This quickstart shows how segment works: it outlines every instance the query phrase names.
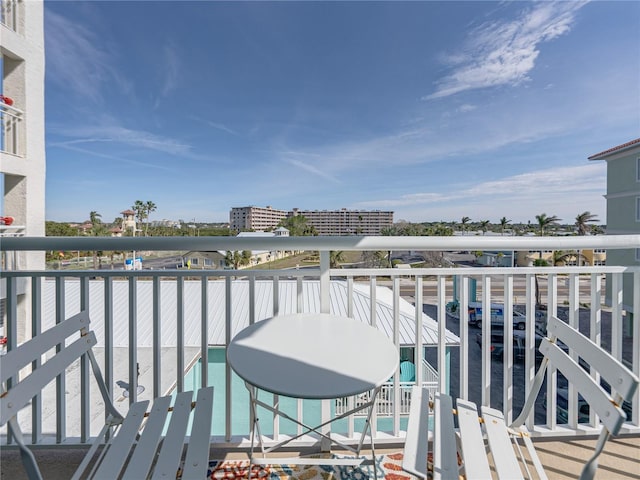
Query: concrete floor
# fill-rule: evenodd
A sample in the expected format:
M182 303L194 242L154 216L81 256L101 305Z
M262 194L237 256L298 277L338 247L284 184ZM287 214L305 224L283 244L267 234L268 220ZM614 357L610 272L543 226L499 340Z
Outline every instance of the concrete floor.
M561 480L577 478L583 465L592 453L595 440L580 440L552 441L540 440L535 443L537 451L550 479ZM640 436L610 439L600 458L598 472L596 478L602 480L613 480L617 479L640 480ZM86 452L84 448L68 449L43 449L34 450L45 479L64 480L70 478ZM17 480L26 478L23 470L18 451L12 448L3 448L0 452L0 479L5 480ZM246 459L246 453L231 452L212 449L210 459ZM401 451L400 448L378 449L377 454Z

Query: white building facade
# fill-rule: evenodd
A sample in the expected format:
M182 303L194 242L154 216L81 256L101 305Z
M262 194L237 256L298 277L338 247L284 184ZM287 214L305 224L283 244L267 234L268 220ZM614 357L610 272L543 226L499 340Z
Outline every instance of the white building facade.
M245 207L235 207L230 210L230 229L238 231L247 231L251 230L258 231L264 231L276 227L287 215L286 211L274 209L270 206L262 207L249 206Z
M46 166L45 153L44 80L45 70L43 2L38 0L27 1L11 0L1 0L0 37L0 53L2 64L2 83L0 105L2 124L0 148L0 169L3 199L1 216L14 218L11 227L3 226L0 230L2 235L24 234L30 236L45 236L45 174ZM44 252L20 252L15 259L3 258L3 267L34 270L45 268ZM18 313L23 318L30 318L29 284L18 282L17 287L22 295ZM18 339L27 333L18 331Z
M390 228L393 224L393 211L363 210L349 210L344 208L339 210L304 210L294 209L289 215L302 215L307 219L307 223L315 228L319 235L380 235L385 228Z
M230 212L230 229L238 231L263 231L273 229L285 218L300 215L304 216L307 220L307 224L314 227L318 235L380 235L384 229L393 226L393 211L349 210L345 208L338 210L301 210L297 208L287 211L274 209L270 206L262 207L249 206L247 207L233 207Z

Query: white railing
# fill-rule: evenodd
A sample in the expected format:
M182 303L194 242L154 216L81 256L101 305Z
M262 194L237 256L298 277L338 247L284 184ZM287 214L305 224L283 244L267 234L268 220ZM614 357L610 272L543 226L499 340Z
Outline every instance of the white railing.
M429 387L433 385L438 386L439 382L438 374L437 370L433 367L425 360L423 360L423 365L422 378L423 386L427 386Z
M0 101L0 115L2 127L0 134L0 151L18 156L24 156L24 152L21 143L21 133L22 123L24 116L24 112Z
M16 32L18 31L18 23L19 15L18 10L20 2L19 0L0 0L0 22L8 28Z
M399 382L399 403L395 403L395 389L393 381L383 384L376 402L375 410L378 417L392 417L397 410L399 416L408 416L411 402L411 396L412 388L417 384L414 382ZM366 404L370 399L370 391L354 397L336 399L335 404L335 414L340 416L352 408ZM430 382L423 382L422 386L429 389L430 396L433 397L438 387L438 380ZM361 410L354 415L356 416L366 416L366 410ZM437 372L434 372L437 378Z
M249 323L290 311L338 311L331 286L338 281L347 293L343 309L348 317L363 307L354 301L356 289L369 291L369 323L382 329L383 323L375 306L381 300L392 305L389 334L399 348L400 310L415 317L414 335L416 378L432 381L439 390L503 410L508 421L514 417L531 385L536 364L535 341L538 291L545 307L544 315L557 315L589 334L591 338L640 374L640 321L624 324L623 291L630 281L636 285L631 303L635 312L640 311L640 267L610 266L505 268L501 267L392 269L329 269L329 250L431 250L632 249L640 245L640 235L590 237L490 238L436 237L306 237L281 239L200 237L162 238L4 238L0 250L137 250L175 251L184 250L320 250L320 267L301 270L182 271L3 271L6 282L6 330L8 349L17 345L19 328L37 336L46 326L48 316L59 322L81 308L89 308L93 318L101 318L99 336L104 345L103 359L107 385L114 385L117 376L130 385L129 402L136 401L141 343L149 344L149 368L139 377L150 397L157 397L173 386L179 391L185 389L185 373L194 356L201 358L200 383L209 383L209 338L218 330L225 346L240 326L234 324L234 309L242 309ZM79 376L71 372L57 380L52 401L36 398L22 419L33 427L32 443L62 443L85 442L92 433L91 419L94 408L86 372ZM469 303L469 279L477 280L478 301L484 304L503 303L505 318L511 318L514 308L526 314L526 355L521 364L513 356L512 322L504 323L505 353L503 359L492 359L490 310L484 307L481 330L468 325L468 310L461 307L459 319L448 315L445 306L453 300L454 284L460 306ZM591 416L588 424L578 426L578 396L569 397L567 424L558 425L557 390L564 387L557 373L551 372L546 380L546 409L539 407L526 422L536 435L581 434L598 431L597 419ZM382 441L400 441L404 434L403 414L409 398L397 372L385 390L371 426ZM245 444L249 426L236 427L231 404L238 392L232 390L232 371L225 366L223 428L212 441L219 446ZM423 331L423 311L437 320L435 345L425 350ZM640 402L636 394L624 432L640 432ZM27 310L17 290L17 280L30 279L32 297ZM319 299L306 305L303 293L309 280L318 285ZM265 278L271 286L267 298L257 298L257 284ZM112 345L123 338L139 348L125 348L123 354ZM115 309L124 308L125 328L116 327ZM355 442L354 418L349 418L345 437ZM459 347L446 342L449 329L461 338ZM195 342L187 319L191 314L197 316ZM77 407L63 392L76 390L80 391ZM285 290L293 288L292 304L285 303ZM274 436L282 431L276 419L272 420ZM613 302L605 308L605 285ZM178 305L167 319L166 305ZM53 429L45 428L47 415L53 419ZM259 309L260 302L268 304L266 316ZM213 295L213 287L223 285L222 293ZM44 293L52 284L52 302ZM303 416L303 405L298 402L298 415ZM478 347L475 334L483 334ZM408 308L401 298L413 304ZM114 398L120 392L113 386Z

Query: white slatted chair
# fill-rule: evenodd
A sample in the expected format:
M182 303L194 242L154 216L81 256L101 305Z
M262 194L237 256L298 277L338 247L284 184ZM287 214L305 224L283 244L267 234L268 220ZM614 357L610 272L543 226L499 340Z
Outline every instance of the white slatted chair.
M90 319L87 312L83 311L12 350L2 357L1 380L1 425L7 424L20 449L22 460L29 479L38 479L42 477L34 456L25 444L16 415L38 393L74 362L84 355L88 356L108 414L106 423L87 453L73 478L135 479L150 478L176 478L181 461L190 418L192 423L181 479L204 479L207 475L213 403L213 386L199 389L194 403L193 392L178 393L172 407L171 396L156 398L151 409L148 413L149 400L140 401L131 405L127 414L124 418L113 405L92 349L96 342L95 333L89 330ZM58 345L62 345L60 351L28 375L18 381L19 371Z
M610 436L618 433L626 418L625 412L620 407L624 400L630 400L638 387L639 379L622 364L586 337L554 316L548 323L547 337L542 341L539 349L544 356L520 416L508 427L501 411L483 406L481 418L474 403L459 399L454 410L450 395L438 393L431 402L428 397L428 390L414 386L402 466L407 472L422 478L427 478L427 460L429 439L428 416L434 414L434 430L432 435L433 479L458 479L461 474L468 480L477 479L485 480L490 478L511 479L533 478L525 459L524 446L540 480L547 478L524 423L535 403L549 365L556 367L569 381L597 413L602 429L592 456L584 466L580 476L581 480L593 480L597 469L598 458ZM557 340L562 341L610 385L614 386L614 391L610 393L597 382L568 354L555 344ZM487 455L491 451L495 471L493 475ZM458 421L458 429L454 429L454 416Z

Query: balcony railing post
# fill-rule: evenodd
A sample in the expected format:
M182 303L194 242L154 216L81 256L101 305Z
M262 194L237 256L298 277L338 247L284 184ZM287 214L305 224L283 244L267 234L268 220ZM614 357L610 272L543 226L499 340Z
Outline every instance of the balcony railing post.
M611 345L611 354L619 361L622 357L622 337L623 333L622 322L623 298L623 273L617 273L612 275L612 282L611 293L612 297L611 328L611 334L612 338Z
M635 287L633 295L633 305L634 311L633 315L632 340L632 369L635 374L640 377L640 272L635 272L633 275L633 280ZM632 423L636 426L640 426L640 392L636 391L632 401L633 408L632 411Z
M5 331L7 343L6 347L9 351L12 350L18 346L18 331L17 333L18 323L17 319L18 315L18 305L17 283L18 279L14 277L10 277L6 279L7 313L6 333ZM7 389L11 388L16 379L10 377L7 381ZM14 440L12 435L8 431L7 443L13 443Z
M400 352L400 278L396 275L393 279L393 343ZM400 409L400 371L398 367L394 376L393 383L393 433L396 437L399 433L400 427L399 407Z
M447 378L448 374L446 336L446 313L445 309L446 301L446 277L443 275L439 275L437 279L438 311L438 341L437 352L438 360L437 364L439 379L439 390L443 392L447 392Z
M416 370L415 377L417 383L423 379L423 363L424 357L423 336L422 332L423 328L423 276L416 276L415 283L415 343L414 362Z
M482 405L490 406L491 404L491 339L491 277L487 275L483 275L482 280L482 320L481 324L482 334L482 372L481 376L482 386L481 394L482 398Z
M89 357L85 354L80 359L80 374L81 378L80 383L80 413L81 417L80 438L82 443L86 443L90 438L90 419L91 413L90 406L90 384ZM80 278L80 311L89 310L90 300L89 279L86 275Z
M31 291L32 299L31 337L36 337L41 333L42 323L42 278L33 276L31 281L32 287ZM32 443L36 444L40 442L42 431L42 395L38 394L33 398L32 405ZM40 367L41 361L38 359L32 363L32 368L36 369Z
M320 313L330 313L330 254L329 250L320 250ZM327 400L321 400L321 422L324 423L330 419L330 402ZM323 437L320 446L322 452L329 452L331 448L331 443L327 438ZM321 432L326 435L330 434L331 428L329 424L322 427Z
M62 373L56 377L56 443L62 443L66 438L66 399L65 395L66 387L66 374ZM55 293L56 311L56 324L62 323L65 319L65 278L56 277L56 289ZM56 354L61 351L62 345L56 345Z
M526 306L527 322L525 332L525 345L526 349L525 354L525 372L524 376L525 388L525 398L527 398L532 390L535 374L535 350L536 346L535 339L535 324L537 320L536 301L536 288L537 282L535 274L528 274L525 276ZM532 410L526 421L527 428L533 429L534 423L534 412Z
M459 301L458 308L460 332L460 344L459 348L460 362L459 368L460 372L459 394L460 398L467 400L468 396L469 368L468 370L469 358L469 345L470 341L468 320L469 318L468 308L469 302L469 278L465 275L458 276L459 294Z
M204 274L201 279L201 363L201 386L203 387L208 386L208 315L208 277Z
M176 280L177 285L177 302L176 335L176 383L178 392L182 392L184 389L184 381L183 377L184 369L184 311L185 307L184 302L184 276L178 276Z
M504 299L503 322L504 320L504 334L503 339L506 347L503 355L503 411L507 424L511 424L513 417L513 364L514 360L513 349L513 321L511 321L513 317L513 275L505 275L503 279Z
M556 423L557 401L556 397L557 389L557 372L555 367L550 365L547 371L547 387L546 391L547 405L547 427L551 429L556 429ZM557 316L558 301L557 300L557 276L553 273L549 273L547 280L547 310L548 316Z
M320 309L321 313L330 313L330 250L320 250Z
M114 352L113 331L113 311L114 307L113 286L113 277L106 277L104 280L104 367L105 383L109 396L113 401L113 382L114 378L113 371ZM105 408L105 422L110 414Z
M161 340L162 336L161 321L161 294L160 277L154 277L153 280L152 304L153 326L153 337L152 341L153 345L152 361L153 365L153 391L154 399L162 395L161 388L161 380L162 376L161 369Z
M137 351L137 276L131 276L129 279L129 351L129 371L128 388L129 404L131 405L137 401L138 375L139 370L138 366ZM180 343L177 347L180 348Z

